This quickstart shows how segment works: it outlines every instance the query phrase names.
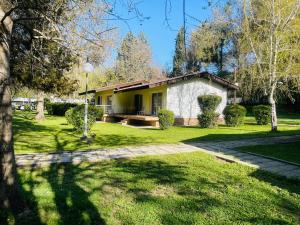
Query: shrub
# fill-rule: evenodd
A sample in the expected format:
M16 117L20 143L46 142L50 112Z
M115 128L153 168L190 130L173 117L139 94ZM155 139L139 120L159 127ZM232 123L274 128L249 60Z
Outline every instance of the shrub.
M51 103L46 105L46 108L48 112L48 114L52 115L63 116L64 116L67 110L69 109L77 106L77 104L69 103Z
M219 114L214 112L205 112L203 113L198 115L198 119L199 121L200 127L205 128L212 128L217 126Z
M158 112L158 113L160 128L164 130L165 129L167 129L174 124L174 113L171 111L164 109L163 109Z
M216 109L221 102L222 98L220 96L214 95L202 95L204 96L199 96L198 99L199 107L201 108L202 114L199 114L198 117L200 127L205 128L211 128L217 126L217 125L219 114L214 112Z
M67 122L72 125L75 129L75 130L79 132L83 132L84 128L84 117L85 105L79 105L75 107L68 109L65 114ZM88 107L88 131L90 130L92 125L95 123L97 118L101 118L103 115L103 109L101 108L90 105Z
M218 106L221 102L222 98L220 96L214 95L203 95L198 97L198 102L202 112L214 112Z
M231 127L235 126L239 126L243 124L244 123L244 119L246 115L247 111L245 107L242 106L237 104L232 104L234 105L229 105L225 107L224 112L223 111L225 118L225 122L227 126L231 126Z
M32 111L31 108L32 107L28 104L24 105L24 111L28 112Z
M258 125L266 125L270 122L271 116L271 106L267 105L258 105L253 107L253 113Z

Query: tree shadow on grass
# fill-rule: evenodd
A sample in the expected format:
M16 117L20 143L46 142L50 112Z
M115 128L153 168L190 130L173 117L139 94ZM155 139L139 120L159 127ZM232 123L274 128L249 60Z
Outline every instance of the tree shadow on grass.
M37 123L33 120L29 120L18 116L19 117L14 117L13 122L14 134L16 135L20 135L29 132L46 132L55 131L55 129L54 128L50 128L47 126L42 125Z
M90 150L107 148L118 147L133 145L145 145L150 144L154 142L154 139L151 137L139 137L131 135L119 135L115 134L101 135L97 135L88 143L84 141L80 140L80 135L77 133L71 133L73 132L68 133L68 137L72 137L70 141L69 139L71 138L65 139L65 135L64 134L63 139L60 135L61 132L59 132L54 135L54 137L56 144L56 149L53 149L53 151L63 152L64 151L85 150ZM70 146L72 146L72 150L70 148ZM66 149L67 146L67 150Z
M26 168L28 171L26 179L25 180L23 176L22 178L22 174L18 173L20 184L20 190L26 204L25 208L21 209L24 211L16 210L11 208L5 211L0 211L0 224L3 225L13 224L16 225L22 225L26 224L35 225L43 225L44 223L42 222L38 212L37 200L34 194L34 190L35 186L39 185L39 182L34 179L32 175L32 174L34 170L33 168ZM27 188L25 189L24 190L23 185L26 184ZM25 223L23 222L26 221Z
M294 130L290 130L274 132L268 131L259 131L248 133L236 133L232 134L228 133L222 134L207 134L207 135L189 139L184 140L181 142L187 143L205 141L224 141L239 140L243 139L260 138L264 138L280 136L299 135L300 133L300 129L296 129ZM242 129L241 129L242 132L246 131ZM235 131L237 130L236 128Z
M54 194L54 198L55 206L59 214L61 224L71 225L74 224L104 225L106 224L105 220L101 217L100 213L96 207L91 201L89 197L91 193L85 190L76 182L82 182L82 178L80 178L80 174L84 172L80 165L75 165L71 163L61 164L52 164L48 170L44 172L41 176L47 180L51 187L51 189ZM67 145L67 141L60 142L57 136L55 136L55 139L58 151L64 151L64 147Z
M160 223L173 225L174 224L195 224L197 215L199 213L203 213L208 211L213 207L219 207L222 203L212 196L209 196L205 193L201 191L197 191L190 189L190 181L186 178L189 176L186 172L187 166L180 163L173 165L158 159L152 159L150 160L137 160L125 161L117 160L114 166L118 168L121 172L130 173L132 177L126 180L127 191L131 196L132 194L137 204L146 205L151 205L159 209L156 216L159 217ZM148 181L155 184L150 188L143 188L143 184ZM130 223L134 221L126 221Z
M300 195L300 180L288 178L269 172L258 169L253 172L249 175L257 179L265 182L268 183L273 186L276 186L282 189L286 190L291 193L294 193Z
M43 173L42 176L47 179L49 183L54 194L54 202L60 217L60 223L68 225L76 224L93 224L102 225L106 224L105 220L101 216L98 210L94 204L89 200L90 193L83 189L77 182L76 176L82 172L80 168L72 164L60 164L56 165L52 165L49 170Z

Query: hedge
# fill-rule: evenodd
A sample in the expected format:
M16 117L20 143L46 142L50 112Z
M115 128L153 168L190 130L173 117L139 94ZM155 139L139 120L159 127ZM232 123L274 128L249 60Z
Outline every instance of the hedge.
M266 125L270 122L271 118L271 106L269 105L258 105L253 107L253 113L258 125Z
M85 105L77 105L76 107L68 109L65 114L67 122L73 126L74 127L76 131L81 132L84 130L84 121ZM102 118L103 114L104 113L103 108L97 107L90 105L88 107L88 130L90 130L92 126L96 121L97 118Z
M199 124L201 128L212 128L217 126L218 122L218 120L219 114L214 112L205 112L203 113L198 115Z
M159 120L160 128L164 130L164 129L168 129L170 127L174 124L174 113L172 111L164 109L163 109L158 112L158 116Z
M71 103L47 103L49 104L45 104L47 105L45 106L48 113L50 115L64 116L67 110L74 107L78 106L77 104Z
M202 112L214 112L217 108L218 106L221 102L222 98L220 96L216 95L201 95L203 96L198 96L198 103L200 107Z
M201 95L203 96L198 96L198 101L200 109L201 107L202 114L199 114L198 117L200 127L205 128L211 128L217 126L217 125L219 114L215 112L215 111L220 103L221 103L222 99L220 96L216 95Z
M236 104L234 104L226 106L223 112L223 113L225 117L225 122L227 126L231 126L231 127L243 125L245 116L246 116L247 111L246 108L240 105Z

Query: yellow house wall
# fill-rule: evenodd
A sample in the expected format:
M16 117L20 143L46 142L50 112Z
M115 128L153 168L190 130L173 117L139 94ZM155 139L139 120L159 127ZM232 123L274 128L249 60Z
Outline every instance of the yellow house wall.
M95 93L95 102L96 106L98 104L97 99L98 101L98 96L102 96L102 105L107 105L107 96L113 96L113 91L111 90L107 90L109 91L99 92Z
M146 114L150 115L152 110L152 94L155 93L162 93L162 104L164 109L166 107L167 93L167 87L165 86L161 86L159 87L130 91L126 92L114 93L111 91L107 91L95 93L95 100L97 105L97 99L99 95L102 96L102 105L106 105L107 104L106 100L107 96L112 95L112 104L113 112L116 113L124 113L132 111L134 111L134 95L139 94L143 95L143 106L145 113Z

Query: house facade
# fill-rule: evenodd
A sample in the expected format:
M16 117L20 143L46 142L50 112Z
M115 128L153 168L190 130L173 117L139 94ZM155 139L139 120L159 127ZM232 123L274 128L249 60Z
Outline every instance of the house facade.
M105 113L104 120L106 121L110 121L117 118L134 121L140 121L149 122L152 126L157 126L158 119L156 116L160 109L167 109L173 111L175 115L175 123L181 125L194 125L198 124L197 115L201 113L201 111L198 104L197 97L201 95L210 94L219 95L222 99L221 104L217 107L217 112L221 115L227 103L227 95L229 90L236 90L238 87L231 83L223 79L206 72L201 73L196 73L170 78L155 82L139 81L128 83L114 85L97 89L91 90L88 93L94 93L95 97L95 105L104 108Z

